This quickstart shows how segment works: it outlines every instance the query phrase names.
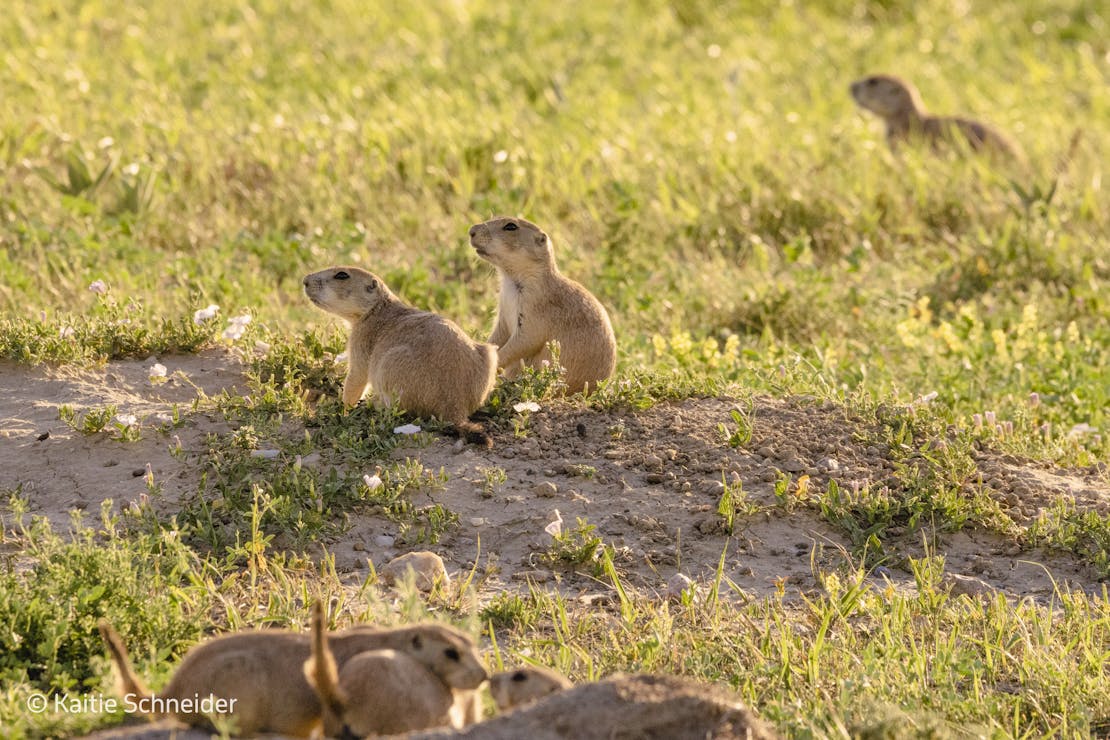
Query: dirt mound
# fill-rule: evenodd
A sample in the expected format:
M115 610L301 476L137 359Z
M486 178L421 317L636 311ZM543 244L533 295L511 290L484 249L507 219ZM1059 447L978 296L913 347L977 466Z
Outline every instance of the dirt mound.
M541 584L590 601L613 597L590 556L590 543L607 545L628 585L663 597L679 572L706 585L723 559L723 575L751 596L816 587L814 568L843 564L852 548L850 535L826 521L814 506L791 500L803 479L812 492L825 491L832 480L844 492L880 489L897 498L905 487L875 418L863 418L838 405L805 398L737 400L723 397L661 403L645 411L601 410L560 400L519 418L496 433L494 450L485 450L439 438L424 446L414 442L393 451L394 460L413 459L430 471L442 471L445 483L413 494L416 507L439 504L459 519L435 545L407 542L398 525L371 509L349 511L347 531L320 544L336 558L337 569L355 582L410 549L431 549L443 557L450 571L477 572L480 596ZM226 418L193 400L223 391L245 393L244 371L236 356L220 349L193 356L166 357L167 381L151 380L153 361L114 362L93 371L4 365L0 377L0 490L17 490L62 532L68 527L70 509L95 511L105 498L123 507L149 493L147 469L162 492L151 502L157 511L171 512L198 489L205 435L231 431ZM1061 580L1092 591L1098 580L1079 556L1022 550L1014 539L974 526L954 533L928 532L929 550L945 556L947 569L1016 596L1050 595ZM1081 510L1110 510L1110 485L1103 470L1071 471L981 450L967 485L981 485L1021 524L1063 497ZM141 440L123 442L116 431L85 435L58 419L63 404L80 413L110 407L143 420ZM883 538L901 557L922 555L923 533L891 527ZM184 422L162 432L151 426L154 416L176 410ZM908 571L893 566L882 574L897 584L913 585ZM718 511L727 488L735 515L730 525ZM568 546L557 544L550 533L557 527L571 535ZM296 422L285 422L292 438L305 433ZM311 465L346 465L325 455ZM791 481L786 490L775 484L786 475Z
M407 740L431 740L435 738L468 738L472 740L516 740L521 737L536 740L558 740L562 738L579 738L583 740L633 738L668 740L698 740L712 737L718 740L770 739L778 736L744 706L712 687L671 676L639 675L618 675L599 682L586 684L554 695L536 704L456 732L444 731L406 734Z

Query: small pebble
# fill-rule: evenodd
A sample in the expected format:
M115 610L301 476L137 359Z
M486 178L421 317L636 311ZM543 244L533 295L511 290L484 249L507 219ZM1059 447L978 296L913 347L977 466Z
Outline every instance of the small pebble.
M550 481L544 481L532 487L532 493L539 497L548 498L554 497L556 495L558 490L556 485Z

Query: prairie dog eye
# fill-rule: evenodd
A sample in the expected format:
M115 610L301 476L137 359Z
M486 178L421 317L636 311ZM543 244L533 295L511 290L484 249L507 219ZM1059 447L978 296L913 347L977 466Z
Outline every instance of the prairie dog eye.
M511 680L514 682L521 682L526 681L527 677L524 672L518 671L512 675Z
M448 648L443 652L448 659L456 662L460 660L460 654L458 650L452 647L453 648Z
M503 226L503 230L508 231L514 231L519 228L516 223L509 222Z
M869 86L873 86L877 85L879 81L878 80L878 79L873 77L867 79L866 84Z
M339 280L347 280L351 276L347 272L343 271L338 271L333 277L334 279Z

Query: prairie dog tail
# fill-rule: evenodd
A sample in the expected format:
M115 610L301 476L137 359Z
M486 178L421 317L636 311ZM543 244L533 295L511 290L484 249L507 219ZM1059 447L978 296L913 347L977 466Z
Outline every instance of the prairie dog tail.
M461 436L469 443L481 446L487 449L493 448L493 442L492 438L484 427L479 424L468 420L468 421L459 422L455 424Z
M120 636L106 619L101 619L98 624L99 631L108 648L119 675L118 689L124 696L147 697L152 694L133 671L128 654Z
M326 710L339 718L343 717L348 698L339 686L336 662L327 642L323 603L318 600L314 603L311 626L311 655L304 665L304 671L307 681L314 689Z

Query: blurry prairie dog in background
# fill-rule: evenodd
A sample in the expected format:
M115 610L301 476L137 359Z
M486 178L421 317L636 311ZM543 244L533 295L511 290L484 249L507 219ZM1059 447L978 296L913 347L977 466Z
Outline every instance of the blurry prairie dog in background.
M880 116L886 122L886 134L889 146L894 149L902 142L920 138L935 147L954 139L961 140L973 151L983 151L1020 161L1022 157L1016 146L998 131L980 121L954 116L936 116L927 113L917 90L909 81L892 75L879 74L861 78L850 85L851 94L858 105Z
M496 267L502 281L497 319L489 341L498 347L498 364L509 378L518 374L522 366L537 367L552 359L547 343L555 340L559 345L559 361L565 372L568 393L589 392L614 372L616 361L616 341L608 314L599 301L582 285L562 275L557 268L550 238L535 224L519 218L497 218L474 226L469 230L470 242L479 256Z

